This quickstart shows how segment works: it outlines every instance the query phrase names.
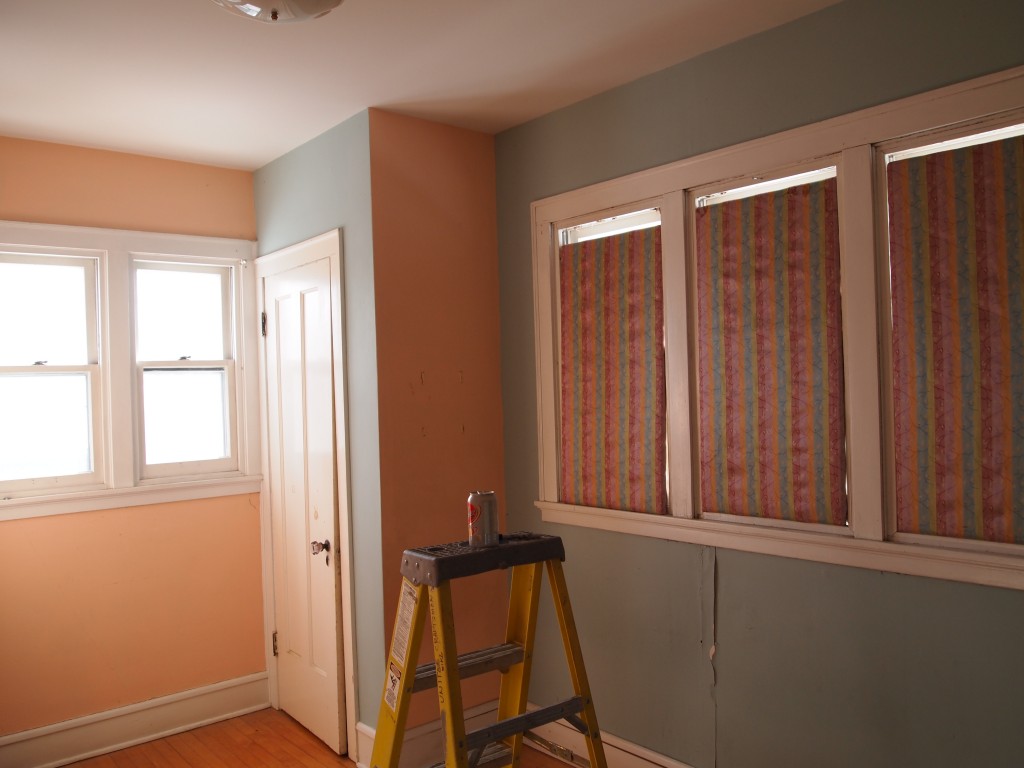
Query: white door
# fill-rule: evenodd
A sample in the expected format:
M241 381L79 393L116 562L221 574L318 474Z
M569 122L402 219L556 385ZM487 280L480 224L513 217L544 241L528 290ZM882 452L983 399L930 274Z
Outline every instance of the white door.
M267 484L271 515L278 705L340 754L346 752L345 686L341 684L342 624L339 620L341 565L346 559L347 536L340 536L339 509L344 510L344 464L337 457L344 449L344 430L336 428L345 410L335 407L336 379L343 368L335 363L335 320L340 316L332 302L332 280L338 281L338 256L317 258L322 248L304 252L267 262L273 266L260 268L265 318L265 356L267 440Z

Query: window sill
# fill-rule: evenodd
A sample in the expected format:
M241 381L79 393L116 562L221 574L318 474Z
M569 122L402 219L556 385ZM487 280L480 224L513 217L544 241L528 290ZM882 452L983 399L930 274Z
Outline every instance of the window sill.
M126 488L93 490L5 499L0 499L0 522L22 519L172 502L246 494L260 491L262 480L260 475L241 475L207 480L144 485Z
M912 543L863 540L836 533L810 532L756 525L706 520L656 516L538 501L537 506L544 522L568 525L783 557L1006 588L1024 590L1024 557Z

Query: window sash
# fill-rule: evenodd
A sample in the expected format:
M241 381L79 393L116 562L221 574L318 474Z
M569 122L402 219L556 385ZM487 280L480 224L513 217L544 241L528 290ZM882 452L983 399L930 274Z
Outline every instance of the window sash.
M81 319L85 340L85 360L70 361L74 364L95 364L99 362L98 336L97 332L98 322L98 284L97 279L99 258L95 256L79 256L22 252L20 248L18 252L0 250L0 262L19 264L74 267L83 270L83 305L84 315ZM67 364L69 361L59 361L53 360L54 364Z
M886 167L891 323L891 402L894 502L897 533L1024 544L1024 233L1024 137L1019 136L920 155L907 153Z
M786 185L784 180L772 183L771 191L748 194L719 193L695 205L695 274L699 420L700 514L735 515L839 526L847 526L845 398L840 287L837 182L831 170L814 172L815 182ZM808 173L792 179L803 182Z
M668 512L666 477L666 404L664 330L660 225L615 235L566 244L559 249L561 412L560 500L570 503L658 514Z
M232 360L213 361L171 361L138 363L136 367L136 386L138 409L137 424L139 467L140 479L144 481L163 478L208 475L235 471L239 468L237 407L234 395L236 390L235 367ZM224 440L228 455L217 458L157 463L148 460L147 455L145 384L145 374L151 371L223 371L225 376L224 387Z
M89 433L88 438L91 466L88 471L74 474L19 478L0 481L0 494L15 493L30 495L92 489L103 485L106 472L106 461L103 449L103 423L101 369L97 364L77 366L0 366L0 377L13 376L53 377L72 375L82 375L86 377L88 404L87 420Z
M146 360L140 356L138 336L141 330L138 323L139 305L137 294L138 273L142 271L214 274L220 278L221 337L220 341L222 353L225 357L235 357L235 332L233 320L234 315L232 298L233 276L233 268L227 266L199 264L188 261L173 261L136 258L133 262L133 294L135 298L133 304L135 319L133 326L136 330L135 352L137 360ZM178 305L181 313L187 311L187 297L179 297Z

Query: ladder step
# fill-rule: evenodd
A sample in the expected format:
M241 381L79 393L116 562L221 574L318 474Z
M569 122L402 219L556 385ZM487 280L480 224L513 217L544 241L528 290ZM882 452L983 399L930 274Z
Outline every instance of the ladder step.
M523 661L524 653L523 647L515 643L508 643L460 654L458 658L459 679L463 679L495 670L506 670L513 665ZM436 663L429 663L417 667L412 689L414 693L431 688L436 687Z
M466 734L467 750L477 749L491 743L570 716L575 716L584 710L584 702L582 697L576 696L567 700L498 722L490 726Z

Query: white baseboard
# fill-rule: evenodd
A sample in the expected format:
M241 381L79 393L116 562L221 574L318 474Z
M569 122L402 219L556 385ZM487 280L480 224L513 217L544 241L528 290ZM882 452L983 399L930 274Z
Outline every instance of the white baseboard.
M601 733L609 768L694 768L689 765L607 733ZM443 738L439 719L407 731L398 768L417 768L434 764L443 759ZM588 754L585 738L576 729L562 721L530 729L535 734L586 759ZM348 755L357 761L358 768L370 768L375 729L361 722L357 726L357 756ZM494 723L497 709L497 702L490 702L466 711L467 732ZM525 746L539 748L528 741L524 741ZM531 704L528 709L538 708Z
M263 672L59 723L0 737L0 765L22 768L52 768L265 708L269 705L267 674Z
M398 768L418 768L433 765L443 760L444 742L440 720L435 720L407 730L405 736ZM354 757L350 752L349 757L355 760L359 768L369 768L372 756L375 728L359 721L356 726L357 734L357 752ZM494 722L497 709L497 701L492 701L465 710L465 719L467 730L484 727Z
M641 746L602 731L602 737L608 768L694 768L688 764L680 762ZM562 721L552 723L531 729L531 731L551 742L569 750L587 760L588 754L585 737L571 726ZM527 708L536 709L532 704Z

